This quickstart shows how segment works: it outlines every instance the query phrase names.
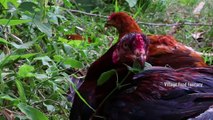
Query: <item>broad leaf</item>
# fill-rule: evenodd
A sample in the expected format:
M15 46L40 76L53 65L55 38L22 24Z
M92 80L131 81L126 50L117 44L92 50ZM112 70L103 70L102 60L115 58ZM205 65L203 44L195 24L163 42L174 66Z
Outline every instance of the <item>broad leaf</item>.
M48 23L44 23L41 17L41 15L36 15L35 19L34 20L35 25L37 26L40 31L44 33L49 37L53 36L52 35L52 28L50 24Z
M27 59L32 57L38 54L39 53L30 53L26 54L20 55L21 58L26 58Z
M35 11L35 8L39 8L38 7L35 3L31 2L23 2L19 5L19 9L23 11L28 11L32 13L36 12Z
M99 86L102 85L109 80L109 79L112 75L116 74L116 70L114 69L107 71L101 74L101 75L97 81L97 85Z
M3 44L1 43L6 44L10 44L8 41L2 38L0 38L0 44Z
M150 64L151 63L145 62L144 66L144 70L151 68L153 66Z
M66 61L62 62L67 65L69 65L74 68L82 68L83 66L83 64L81 62L71 58L68 58L64 60Z
M55 107L53 105L49 105L44 103L44 106L46 106L47 110L51 112L54 112L55 111Z
M48 67L52 66L48 63L53 61L47 56L42 56L44 57L38 57L33 60L41 60L43 65L47 65Z
M20 58L20 55L10 55L8 56L3 57L5 58L0 59L0 68L7 64L16 60ZM2 56L1 55L1 57L2 57Z
M7 8L8 10L8 3L12 3L14 6L18 7L19 3L18 0L0 0L0 2L6 10Z
M27 117L28 118L32 120L48 120L47 116L43 113L37 109L33 108L34 107L21 103L20 104L19 102L18 107Z
M50 78L45 74L35 74L35 76L36 78L42 80Z
M4 19L0 19L0 25L11 25L9 26L16 25L26 23L31 22L31 20L16 20Z
M130 72L131 71L133 73L138 73L143 70L139 69L141 68L133 67L126 65L126 66Z
M0 99L3 99L11 101L17 100L17 99L10 97L12 96L6 95L2 95L1 94Z
M63 56L59 55L54 55L53 57L54 61L58 62L62 62L60 61L64 60Z
M28 42L23 44L19 44L21 45L14 43L16 42L11 42L11 45L18 49L27 49L33 45L34 43L34 41L30 41Z
M26 64L22 65L19 69L18 74L18 76L22 78L29 77L34 77L34 73L31 73L35 70L33 66L27 65Z
M19 97L20 95L20 100L25 103L27 99L26 98L25 92L22 84L21 81L17 80L15 81L16 83L16 85L18 89Z
M134 7L136 5L137 1L138 0L126 0L126 3L127 1L130 7Z

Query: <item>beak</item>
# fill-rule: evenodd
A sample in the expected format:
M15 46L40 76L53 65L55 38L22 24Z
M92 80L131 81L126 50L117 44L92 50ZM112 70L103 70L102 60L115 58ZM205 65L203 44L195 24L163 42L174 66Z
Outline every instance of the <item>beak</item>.
M146 60L147 56L146 52L143 50L139 50L141 51L137 50L135 51L136 61L138 61L138 64L139 62L142 66Z
M141 55L140 54L139 59L143 64L146 59L146 55Z

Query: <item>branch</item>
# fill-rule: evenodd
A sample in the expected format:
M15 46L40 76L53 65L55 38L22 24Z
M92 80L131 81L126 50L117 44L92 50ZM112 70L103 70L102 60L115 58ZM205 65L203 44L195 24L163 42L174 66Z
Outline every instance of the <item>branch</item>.
M184 22L179 22L170 24L158 23L150 23L138 21L137 23L140 24L150 26L170 26L168 27L175 26L179 26L181 23L181 25L196 26L213 26L213 25L212 21L211 23L198 23ZM109 16L106 16L98 14L88 13L83 11L75 10L65 10L70 13L70 12L73 13L78 13L89 16L99 17L103 18L107 18Z
M213 26L213 23L206 23L208 24L204 23L198 23L184 22L179 22L170 24L158 23L152 23L142 22L138 21L138 24L141 24L151 26L170 26L168 27L175 26L183 25L198 26Z
M75 10L65 10L68 12L74 13L78 13L89 16L101 17L102 18L107 18L109 16L104 16L99 14L95 14L89 13L83 11Z

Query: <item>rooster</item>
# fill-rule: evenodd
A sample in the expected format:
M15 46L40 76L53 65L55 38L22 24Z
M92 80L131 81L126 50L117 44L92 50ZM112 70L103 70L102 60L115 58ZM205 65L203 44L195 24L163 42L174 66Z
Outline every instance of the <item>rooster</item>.
M144 64L144 62L147 52L149 41L146 36L142 34L138 34L134 33L135 34L129 34L121 38L121 41L111 47L106 53L93 63L91 65L88 70L87 74L83 83L78 90L82 97L86 100L89 105L86 105L82 100L77 94L75 95L73 104L70 115L70 120L87 120L92 117L95 112L95 110L98 106L103 100L116 86L118 81L120 81L124 79L125 78L131 79L133 77L133 73L129 73L128 69L127 69L126 65L130 65L131 66L136 58L139 60L140 64ZM104 84L97 86L97 82L101 74L104 72L111 70L112 69L116 70L116 74L110 77L108 81L107 80ZM118 52L117 46L121 46ZM132 51L126 52L123 51L127 51L127 49Z
M108 97L104 102L97 107L95 116L93 114L93 119L97 118L96 116L111 120L117 120L121 119L128 120L172 120L183 120L194 117L200 114L209 108L213 103L213 66L209 66L207 67L191 67L175 69L163 67L152 67L145 70L133 76L126 79L124 85L128 85L126 87L120 88L118 92L115 92ZM142 40L139 33L127 34L117 45L112 55L113 57L113 63L117 64L121 62L125 64L126 63L137 62L142 66L144 66L144 62L146 58L147 54L147 50L148 46L146 46L147 42L139 42L139 40ZM110 78L110 82L113 83L113 82ZM131 36L136 36L132 38Z
M207 66L202 57L201 55L191 48L184 45L180 43L175 39L171 36L167 35L147 35L150 40L149 53L148 57L147 62L151 63L154 66L168 66L172 68L191 67L202 67ZM119 36L119 40L125 35L133 32L142 33L142 31L139 26L131 16L124 12L118 12L110 15L105 26L108 27L112 26L116 28L118 30Z

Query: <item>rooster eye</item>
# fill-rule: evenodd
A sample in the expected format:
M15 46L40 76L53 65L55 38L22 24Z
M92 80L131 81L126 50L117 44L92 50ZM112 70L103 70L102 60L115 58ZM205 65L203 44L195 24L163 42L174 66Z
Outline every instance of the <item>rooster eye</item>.
M128 47L127 43L124 43L123 46L124 49L128 49Z

